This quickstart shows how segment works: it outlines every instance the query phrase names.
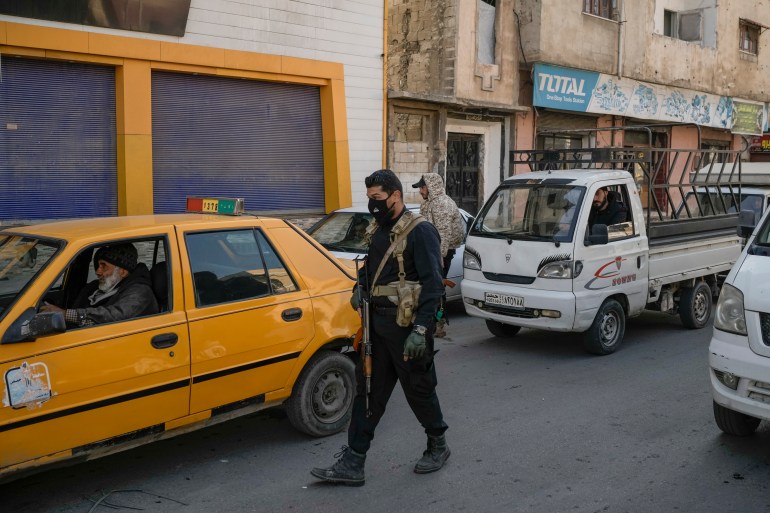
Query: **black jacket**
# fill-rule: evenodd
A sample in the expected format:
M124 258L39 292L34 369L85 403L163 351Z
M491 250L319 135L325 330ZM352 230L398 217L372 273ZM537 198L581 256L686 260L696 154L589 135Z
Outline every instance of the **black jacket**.
M444 289L442 274L443 270L443 261L441 255L440 237L435 227L430 222L421 222L407 236L405 249L403 254L405 279L409 281L418 281L422 287L416 313L415 324L427 326L434 320ZM360 276L363 288L370 288L375 274L390 245L390 230L398 219L388 225L380 227L373 233L368 253L367 262ZM397 282L399 269L397 259L391 254L375 284L382 285ZM384 303L380 306L393 306L392 303ZM379 304L376 297L373 304Z
M627 209L623 204L616 201L609 201L606 209L602 211L593 206L589 215L589 226L591 227L596 224L603 224L607 226L615 224L622 223L627 221Z
M95 305L90 305L88 298L98 287L98 280L92 281L81 291L76 300L73 308L77 310L78 317L87 319L86 324L97 324L113 322L159 313L159 307L151 285L150 273L144 264L140 263L137 268L117 285L118 291L117 293L102 300Z

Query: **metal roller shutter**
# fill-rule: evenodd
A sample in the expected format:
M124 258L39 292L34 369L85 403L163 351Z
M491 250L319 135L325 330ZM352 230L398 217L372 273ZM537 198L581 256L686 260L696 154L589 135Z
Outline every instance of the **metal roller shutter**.
M0 62L0 205L0 221L53 219L117 215L117 207L115 75L112 67L4 57Z
M154 209L157 214L184 211L186 196L244 197L245 210L263 212L321 212L324 208L323 151L320 105L320 92L318 87L153 71L152 84Z
M539 111L537 118L537 126L538 130L578 129L591 129L597 127L597 117L589 115L576 115L552 111Z

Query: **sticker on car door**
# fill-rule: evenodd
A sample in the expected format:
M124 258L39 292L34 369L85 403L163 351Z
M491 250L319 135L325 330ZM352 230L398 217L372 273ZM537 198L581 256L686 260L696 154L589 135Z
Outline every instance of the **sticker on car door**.
M33 363L23 362L20 366L9 369L4 375L5 393L3 401L4 406L9 406L15 409L26 408L30 409L38 407L50 399L52 395L49 375L47 366L43 362Z

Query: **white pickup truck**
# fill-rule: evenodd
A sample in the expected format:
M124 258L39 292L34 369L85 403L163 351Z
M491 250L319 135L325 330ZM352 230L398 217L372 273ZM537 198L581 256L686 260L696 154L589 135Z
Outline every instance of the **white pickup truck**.
M677 150L658 150L644 155L636 164L644 165L644 185L628 171L634 169L616 155L611 165L626 166L620 169L600 169L594 164L579 163L578 169L567 169L551 157L546 164L530 155L530 168L560 168L514 175L503 182L491 196L475 220L466 241L462 295L468 314L485 319L488 329L498 337L514 336L522 327L565 332L584 332L584 345L588 352L605 355L615 351L623 339L626 319L651 309L679 315L685 327L702 328L712 312L712 300L718 293L722 278L740 255L741 245L736 230L738 213L681 216L675 207L695 187L660 179L670 176L675 163L704 157L697 151L685 158ZM627 210L626 219L611 225L589 224L594 194L603 188L611 199ZM740 175L740 162L735 151L720 156L731 163L720 165L717 191L726 186L732 195L739 194L739 186L734 179Z

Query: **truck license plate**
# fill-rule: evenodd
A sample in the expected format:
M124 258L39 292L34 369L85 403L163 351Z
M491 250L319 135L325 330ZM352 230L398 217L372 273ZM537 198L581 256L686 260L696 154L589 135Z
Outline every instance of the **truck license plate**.
M510 307L520 308L524 308L524 299L523 297L504 294L494 293L485 293L485 303L492 304Z

